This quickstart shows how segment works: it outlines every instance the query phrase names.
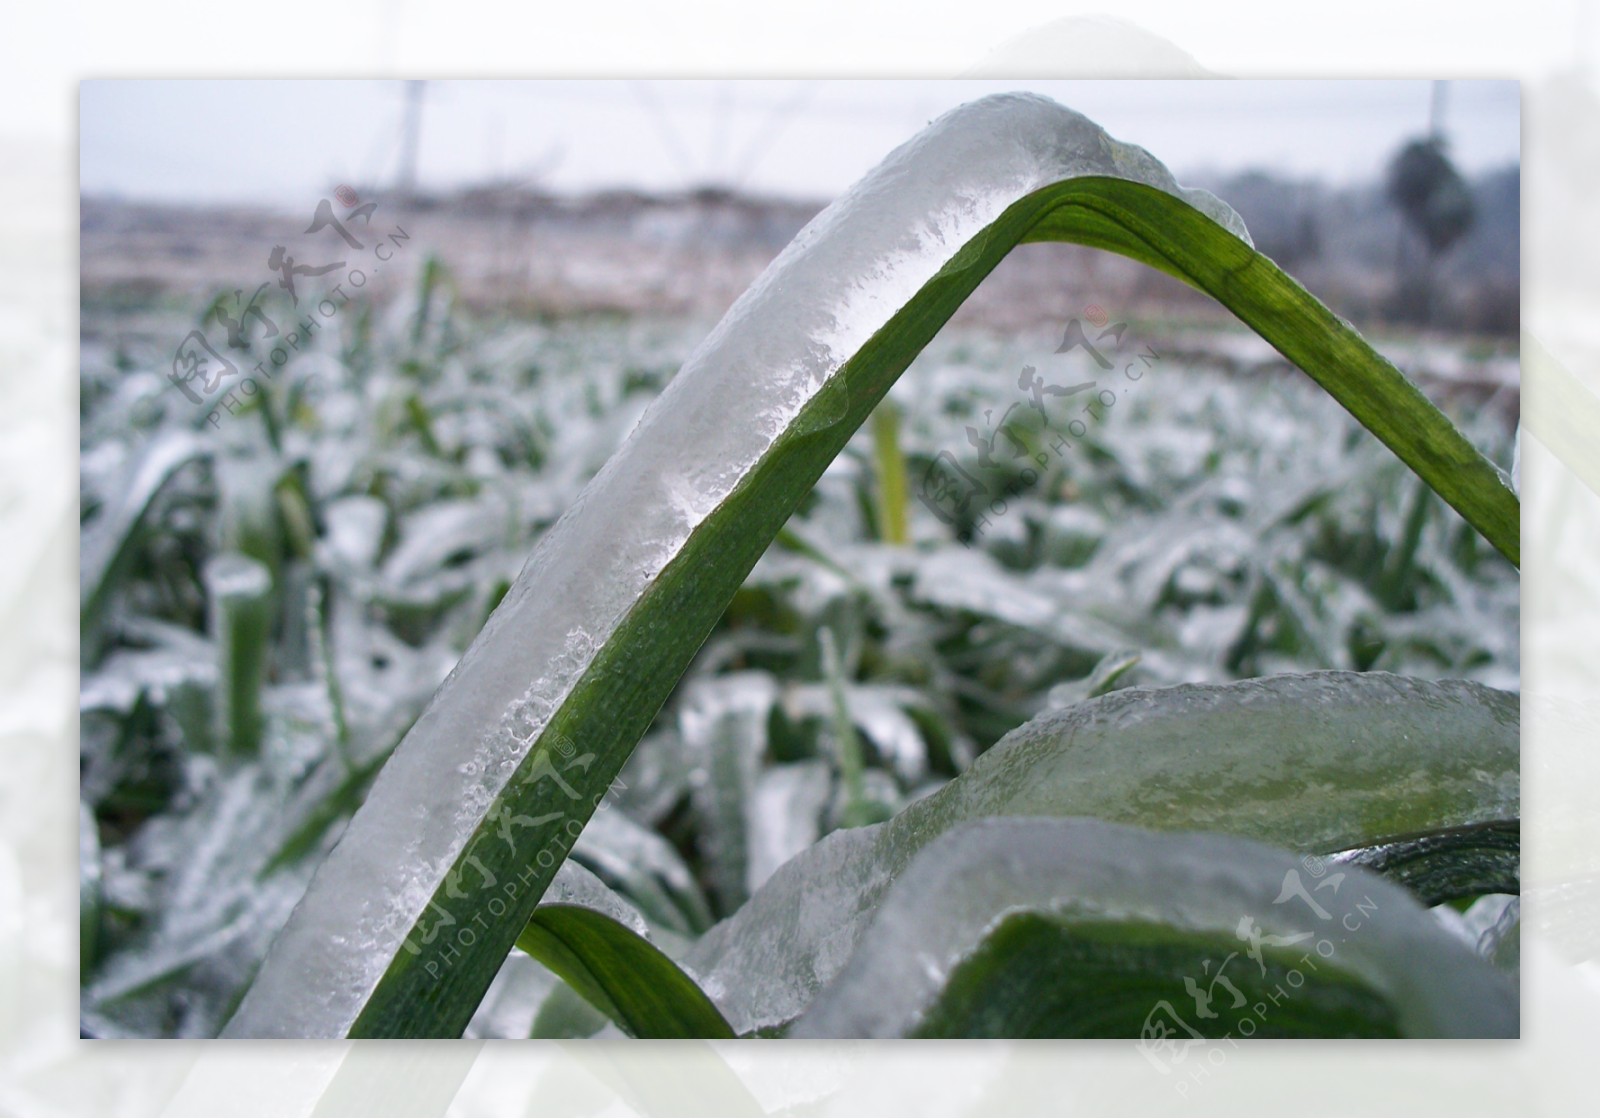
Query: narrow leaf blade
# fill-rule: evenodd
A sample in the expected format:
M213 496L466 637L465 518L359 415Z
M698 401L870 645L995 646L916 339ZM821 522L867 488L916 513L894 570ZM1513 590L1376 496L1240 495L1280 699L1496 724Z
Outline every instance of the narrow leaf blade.
M517 941L517 946L554 972L633 1037L654 1039L729 1038L735 1036L725 1019L695 982L654 945L613 918L582 906L554 904L538 907Z

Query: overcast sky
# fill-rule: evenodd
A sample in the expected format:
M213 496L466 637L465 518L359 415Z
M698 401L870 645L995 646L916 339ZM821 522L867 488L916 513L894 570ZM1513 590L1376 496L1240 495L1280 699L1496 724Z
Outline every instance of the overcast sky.
M929 120L959 103L992 92L1025 88L1044 93L1098 121L1115 137L1143 145L1183 176L1256 167L1344 182L1375 177L1399 143L1427 129L1432 83L1424 81L1234 81L776 80L641 80L429 81L423 88L417 175L425 187L508 177L566 191L611 186L669 189L705 183L814 198L834 196ZM81 185L85 192L184 202L259 202L295 208L334 183L386 187L400 171L406 84L395 80L94 81L81 86ZM1468 172L1515 161L1519 151L1519 86L1505 81L1451 81L1444 89L1443 122L1455 158Z

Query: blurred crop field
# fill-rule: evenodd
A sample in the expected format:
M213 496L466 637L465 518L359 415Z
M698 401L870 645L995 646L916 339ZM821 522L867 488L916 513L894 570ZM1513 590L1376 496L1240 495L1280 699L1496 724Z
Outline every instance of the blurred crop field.
M935 789L1030 716L1110 690L1336 667L1519 686L1518 573L1322 392L1241 329L1090 285L1046 315L1012 326L957 320L912 366L756 566L572 855L640 908L671 954L738 907L783 862L837 827L882 818ZM195 404L167 378L174 348L214 309L208 299L164 291L86 292L82 314L81 430L82 602L81 766L83 1030L97 1037L214 1036L379 768L515 578L533 544L572 503L716 320L699 309L579 309L557 315L486 305L439 259L419 252L381 299L351 301L254 392ZM1516 350L1490 338L1385 332L1374 337L1499 464L1513 467ZM534 961L514 952L470 1029L473 1036L586 1035L603 1024ZM254 334L238 365L269 361L271 345Z

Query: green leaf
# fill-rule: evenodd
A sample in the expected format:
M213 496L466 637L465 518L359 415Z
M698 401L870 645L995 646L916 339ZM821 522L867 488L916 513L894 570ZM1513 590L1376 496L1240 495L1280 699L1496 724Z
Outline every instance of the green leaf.
M1520 889L1520 820L1494 820L1481 823L1383 839L1361 848L1335 853L1333 863L1365 867L1401 883L1429 905L1491 893L1517 893Z
M844 674L835 636L831 629L824 627L819 634L822 650L823 670L826 677L832 706L834 736L838 753L844 803L840 818L841 827L854 827L888 818L889 812L868 801L863 778L863 748L851 716L845 690Z
M1237 216L1203 192L1185 192L1147 152L1117 143L1091 122L1041 97L1012 95L982 99L952 112L893 154L813 222L728 312L569 511L540 541L524 570L389 762L272 949L227 1032L235 1036L458 1036L576 836L748 573L812 486L908 365L1000 260L1022 240L1061 239L1115 250L1182 276L1212 294L1313 375L1508 555L1516 556L1517 500L1498 473L1391 364L1245 242ZM482 917L492 898L504 905L493 921Z
M909 535L907 520L909 496L904 456L900 447L899 432L901 420L899 410L887 399L873 412L873 448L878 536L886 544L901 545L908 543Z
M517 946L541 962L630 1035L637 1038L730 1038L734 1036L725 1019L695 982L655 946L611 917L579 905L540 905L517 940Z
M685 963L736 1001L723 1007L740 1033L779 1026L797 1015L854 949L883 897L920 851L942 834L965 823L1000 816L1085 816L1157 830L1197 830L1234 835L1307 854L1330 854L1371 846L1389 836L1437 833L1517 816L1519 748L1518 697L1466 682L1425 682L1376 673L1322 672L1215 685L1126 690L1041 716L1006 736L957 779L880 826L836 833L782 867L739 913L714 928L690 951ZM1473 867L1450 873L1451 856L1471 863L1479 857L1441 844L1433 850L1431 873L1473 878Z
M273 576L267 565L241 552L224 552L212 558L204 572L206 589L211 602L211 630L219 655L217 700L215 706L218 748L235 761L256 754L262 734L261 694L265 677L273 618Z
M1508 480L1399 369L1375 351L1360 335L1272 262L1189 205L1149 187L1097 177L1058 184L1024 200L1039 207L1041 216L1023 239L1030 241L1068 241L1108 249L1147 263L1213 296L1328 392L1515 565L1520 563L1520 504Z
M1062 706L1098 697L1112 691L1121 677L1138 665L1142 658L1140 653L1127 650L1119 650L1106 654L1095 666L1088 676L1081 680L1058 685L1050 691L1050 699L1053 706Z
M677 953L675 934L647 916L645 909L583 865L576 854L559 870L538 910L518 939L523 950L557 976L554 986L537 1007L529 1035L535 1038L590 1038L612 1021L630 1032L635 1028L625 1010L645 1028L676 1029L668 1013L687 1014L699 1025L709 1021L704 1012L705 997L655 943L667 939L667 947ZM667 1013L654 1004L655 993L633 989L643 984L648 988L677 989L679 1006ZM597 822L620 816L612 811L597 816ZM586 843L596 829L591 828L584 836ZM594 918L565 911L580 910ZM684 982L695 990L682 990Z
M789 1033L791 1037L1116 1037L1154 1039L1164 1027L1185 1042L1197 1037L1515 1037L1519 1026L1516 989L1402 889L1357 869L1311 871L1294 854L1233 837L1196 833L1162 834L1090 820L1009 819L967 824L927 846L893 887L851 959Z

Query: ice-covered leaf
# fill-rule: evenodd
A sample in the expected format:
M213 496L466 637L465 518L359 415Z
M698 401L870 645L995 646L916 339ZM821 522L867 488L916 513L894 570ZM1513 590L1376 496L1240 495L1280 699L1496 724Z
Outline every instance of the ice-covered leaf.
M328 503L323 512L326 531L319 548L321 562L336 570L348 570L354 573L365 573L374 570L382 550L384 533L388 522L388 511L383 502L368 495L353 495Z
M909 712L923 704L923 698L915 690L883 684L845 683L843 690L845 707L851 723L865 738L880 759L901 779L913 783L921 779L927 771L927 746L915 720ZM834 699L828 686L821 684L798 684L785 688L783 699L786 715L790 718L811 718L826 722L835 720Z
M572 841L762 552L896 379L1000 260L1022 240L1065 240L1113 250L1177 275L1216 297L1328 390L1509 557L1517 555L1517 500L1497 471L1401 373L1249 244L1236 214L1204 192L1185 191L1148 152L1115 142L1089 120L1039 96L1008 95L981 99L947 114L895 152L810 223L729 311L557 524L542 536L519 577L398 749L271 951L228 1031L235 1036L455 1036L463 1029ZM455 932L481 914L499 883L527 873L504 913L468 942ZM1131 644L1121 633L1101 653Z
M1164 834L1086 819L1006 819L966 824L930 843L889 890L851 959L789 1032L792 1037L1137 1037L1155 1058L1200 1037L1515 1037L1519 1031L1516 988L1443 927L1406 891L1361 870L1308 869L1295 854L1234 837L1195 833Z
M741 911L712 929L686 957L740 1032L778 1027L795 1017L849 957L885 893L920 850L941 834L963 823L995 816L1085 816L1161 830L1199 830L1236 835L1303 853L1328 854L1369 845L1385 836L1443 832L1518 816L1518 697L1465 682L1430 683L1380 674L1322 672L1217 685L1125 690L1042 716L1006 736L959 777L880 826L835 833L781 868Z
M1479 900L1464 914L1470 927L1481 928L1476 945L1479 955L1509 975L1517 976L1520 968L1521 896L1487 895Z
M1046 713L1007 736L936 799L940 813L967 819L996 814L1083 814L1156 828L1192 828L1237 834L1303 851L1336 852L1393 836L1514 819L1519 815L1519 701L1516 695L1461 681L1424 681L1378 673L1326 672L1253 679L1232 684L1124 690L1078 706Z

